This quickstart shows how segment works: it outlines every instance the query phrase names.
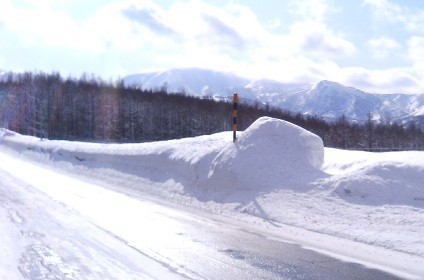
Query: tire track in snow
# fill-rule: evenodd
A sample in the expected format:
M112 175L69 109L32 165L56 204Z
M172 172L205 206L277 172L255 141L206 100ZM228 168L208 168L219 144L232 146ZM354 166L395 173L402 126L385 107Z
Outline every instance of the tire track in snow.
M41 233L31 230L26 222L25 214L23 214L17 209L15 207L24 205L24 203L18 199L16 195L12 204L5 201L10 199L10 194L3 192L2 193L3 208L7 209L9 219L19 230L25 244L28 244L23 251L19 260L18 268L24 278L29 279L80 279L81 276L77 269L65 263L59 254L55 251L47 246L42 240L45 236Z

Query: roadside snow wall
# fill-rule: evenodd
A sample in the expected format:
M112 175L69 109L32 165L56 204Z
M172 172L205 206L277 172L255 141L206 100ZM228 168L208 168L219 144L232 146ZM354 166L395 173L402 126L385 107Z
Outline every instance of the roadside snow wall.
M2 133L0 144L32 158L54 163L58 167L106 180L117 178L123 174L157 183L166 183L172 190L172 184L180 186L171 191L198 195L203 190L209 194L217 193L226 194L238 189L259 191L265 188L274 188L289 187L300 177L304 177L317 172L323 163L324 151L322 140L317 136L293 124L280 120L267 117L263 117L254 122L247 130L241 133L236 143L232 143L231 131L207 136L149 143L133 144L105 144L44 140L7 131Z

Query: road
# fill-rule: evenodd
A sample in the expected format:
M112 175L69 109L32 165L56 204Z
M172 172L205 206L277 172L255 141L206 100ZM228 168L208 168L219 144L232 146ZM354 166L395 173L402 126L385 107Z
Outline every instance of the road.
M386 279L399 279L386 273L359 265L340 261L303 248L299 246L272 239L253 230L208 214L201 215L146 200L141 200L64 176L31 164L15 161L12 168L0 167L0 251L0 279ZM21 170L21 176L17 177L16 170Z

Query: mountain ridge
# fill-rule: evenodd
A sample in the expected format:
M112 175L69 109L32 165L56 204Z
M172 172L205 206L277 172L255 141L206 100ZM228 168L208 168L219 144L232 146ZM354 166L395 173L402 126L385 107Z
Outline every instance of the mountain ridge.
M328 121L335 121L343 116L350 122L365 122L370 118L377 122L399 123L404 124L414 121L424 124L424 94L404 94L400 93L388 94L382 94L370 93L332 81L324 80L315 84L307 83L285 83L269 79L260 79L254 80L240 77L235 74L196 68L177 68L164 71L129 75L123 79L125 85L151 89L164 87L170 92L184 92L190 95L201 97L212 97L218 99L229 98L234 92L238 92L242 102L252 102L266 104L296 113L318 116Z

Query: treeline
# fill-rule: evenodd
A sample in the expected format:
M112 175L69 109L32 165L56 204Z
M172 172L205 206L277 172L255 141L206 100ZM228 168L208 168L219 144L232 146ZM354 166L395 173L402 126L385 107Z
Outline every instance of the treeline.
M183 93L168 93L165 87L149 90L127 87L121 81L114 83L85 75L78 79L72 78L63 78L57 73L49 74L28 72L20 74L9 73L0 79L0 125L20 133L44 138L101 142L144 142L189 137L231 130L232 124L232 104L227 102L189 96ZM327 147L335 147L349 149L392 149L415 149L424 147L424 132L413 123L405 127L397 124L375 124L370 120L364 124L351 124L343 117L333 123L328 123L317 117L291 113L257 103L252 105L241 103L239 107L239 129L244 130L260 116L269 116L289 121L315 133L321 137Z

